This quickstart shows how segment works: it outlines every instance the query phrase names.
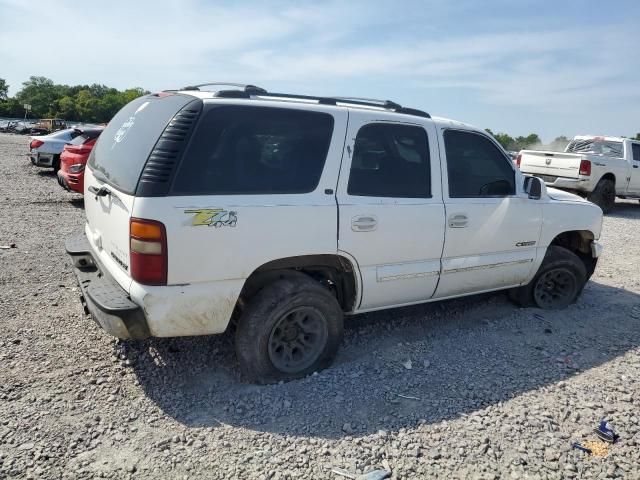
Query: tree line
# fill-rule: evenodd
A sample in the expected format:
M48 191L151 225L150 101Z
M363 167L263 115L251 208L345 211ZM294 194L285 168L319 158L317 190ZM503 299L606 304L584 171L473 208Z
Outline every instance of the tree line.
M31 104L31 109L27 114L28 118L57 118L92 123L106 123L126 104L136 98L149 92L141 88L133 88L122 91L99 84L73 86L56 84L49 78L38 76L31 76L28 81L22 83L22 88L12 97L7 96L9 87L4 79L0 79L0 117L21 118L25 113L24 104Z
M19 118L25 116L24 104L31 104L31 111L27 113L29 118L45 118L50 117L92 123L107 123L120 108L132 100L149 92L141 88L133 88L122 91L99 84L71 86L56 84L50 79L40 76L31 76L28 81L23 82L21 90L13 97L8 96L9 85L0 77L0 117ZM537 134L533 133L526 136L512 137L505 133L493 133L490 129L486 129L506 150L517 151L522 149L541 148L562 151L571 140L565 136L559 136L545 146ZM640 132L634 137L640 141Z
M486 129L507 151L518 151L523 149L542 148L557 151L563 151L570 141L570 139L563 135L556 137L550 144L544 144L538 135L534 133L532 133L527 136L512 137L505 133L495 133L490 130L492 129Z

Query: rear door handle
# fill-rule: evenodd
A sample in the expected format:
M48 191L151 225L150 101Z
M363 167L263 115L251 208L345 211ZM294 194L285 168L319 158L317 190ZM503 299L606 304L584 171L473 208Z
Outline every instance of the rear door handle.
M468 219L467 214L457 213L449 216L448 222L449 228L464 228L468 226Z
M376 230L377 226L377 218L372 215L358 215L360 216L353 217L351 222L352 230L356 232L361 232L372 231Z

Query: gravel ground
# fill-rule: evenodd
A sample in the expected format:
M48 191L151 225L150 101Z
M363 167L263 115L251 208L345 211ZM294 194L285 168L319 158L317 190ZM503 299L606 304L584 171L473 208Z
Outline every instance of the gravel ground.
M153 340L136 343L114 341L83 314L74 277L63 250L63 239L83 226L82 197L62 191L51 172L31 166L26 158L27 138L0 134L0 245L17 245L0 253L0 478L213 478L310 479L339 478L332 468L359 474L378 468L390 469L394 478L640 478L640 271L639 265L640 209L638 202L619 201L615 213L605 218L603 238L605 254L579 302L562 312L514 308L501 293L353 317L347 322L341 351L334 367L300 381L260 387L239 382L231 336ZM573 441L595 440L592 430L603 417L610 421L621 437L603 459L570 449Z

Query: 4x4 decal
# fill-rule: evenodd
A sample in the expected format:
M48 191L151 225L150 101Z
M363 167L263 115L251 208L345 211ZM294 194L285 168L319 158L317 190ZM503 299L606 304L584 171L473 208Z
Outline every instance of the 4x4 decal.
M186 214L193 214L191 225L194 226L213 226L217 228L225 226L235 227L237 222L237 211L229 211L222 209L191 209L183 211Z

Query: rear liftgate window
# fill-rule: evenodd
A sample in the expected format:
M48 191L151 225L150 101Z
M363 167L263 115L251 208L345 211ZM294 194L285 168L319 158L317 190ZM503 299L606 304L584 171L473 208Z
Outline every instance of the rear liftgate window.
M118 112L109 123L100 137L89 159L89 165L98 179L104 181L125 193L134 194L143 168L153 147L169 122L179 110L195 99L185 95L148 95L139 98L129 103Z
M334 121L330 114L282 108L240 106L213 106L203 117L193 136L191 144L183 159L173 185L172 193L179 195L306 193L313 191L318 185L331 141Z

